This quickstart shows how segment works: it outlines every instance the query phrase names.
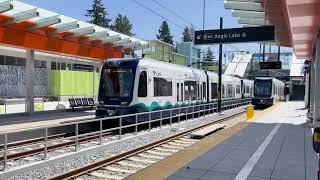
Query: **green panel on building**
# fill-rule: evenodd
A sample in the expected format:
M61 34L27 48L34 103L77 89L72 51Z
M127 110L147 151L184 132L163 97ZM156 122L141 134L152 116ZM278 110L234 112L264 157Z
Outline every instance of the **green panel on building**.
M93 73L91 72L76 71L60 70L51 70L51 86L50 90L52 95L57 96L69 96L73 95L77 96L92 95L93 93ZM95 73L95 87L94 91L96 95L98 91L99 81L99 74Z

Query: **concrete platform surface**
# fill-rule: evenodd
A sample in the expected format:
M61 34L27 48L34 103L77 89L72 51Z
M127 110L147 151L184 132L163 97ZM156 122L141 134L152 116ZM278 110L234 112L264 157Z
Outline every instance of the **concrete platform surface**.
M205 180L261 180L317 180L317 166L318 158L312 147L312 133L310 127L306 124L306 120L304 106L304 102L287 102L285 103L280 103L274 108L259 118L259 116L245 128L233 136L221 143L217 145L188 164L177 171L167 178L169 180L192 180L196 179Z

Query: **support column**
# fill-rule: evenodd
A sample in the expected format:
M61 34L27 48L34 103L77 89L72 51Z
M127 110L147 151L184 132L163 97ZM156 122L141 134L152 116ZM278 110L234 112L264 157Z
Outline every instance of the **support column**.
M314 77L315 81L315 86L314 90L318 90L320 89L320 83L318 78L320 77L320 36L317 37L316 45L316 49L314 65L315 70ZM313 116L314 126L316 127L320 127L320 96L314 94L314 112ZM315 92L317 91L313 91Z
M46 95L50 95L51 93L51 59L50 57L46 57L47 72L48 76L47 87L48 90Z
M316 60L315 57L315 52L311 60L310 65L310 80L311 78L310 85L310 101L309 106L310 110L309 111L309 118L312 122L313 119L314 109L314 97L315 93L314 95L315 89L315 70L314 65Z
M34 50L29 50L29 48L26 52L26 90L26 112L31 114L34 113L34 75Z
M309 89L310 83L309 85L310 81L310 74L309 72L305 74L305 97L304 95L305 108L309 108L309 91L310 87Z
M93 68L93 75L92 73L93 77L92 81L93 79L92 83L93 81L92 85L93 87L92 90L92 95L94 100L95 98L95 78L96 64L93 60L91 60Z

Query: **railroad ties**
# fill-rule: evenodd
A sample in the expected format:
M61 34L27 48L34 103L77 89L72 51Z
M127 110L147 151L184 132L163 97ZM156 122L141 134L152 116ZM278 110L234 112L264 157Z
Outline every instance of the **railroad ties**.
M123 179L133 174L134 174L143 169L180 151L200 141L196 139L192 139L188 136L184 136L179 138L144 151L135 155L119 161L100 168L94 171L76 178L77 180L90 179L103 179L118 180Z

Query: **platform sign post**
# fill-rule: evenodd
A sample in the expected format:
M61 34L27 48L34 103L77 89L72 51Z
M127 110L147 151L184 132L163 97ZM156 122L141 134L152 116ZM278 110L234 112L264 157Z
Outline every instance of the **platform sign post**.
M195 45L206 45L219 44L219 69L218 92L218 112L221 112L222 108L221 109L222 99L222 77L221 79L222 71L222 44L231 43L236 43L253 42L257 43L262 42L274 42L275 38L275 26L261 26L253 27L237 28L223 29L223 19L224 18L220 17L220 29L210 30L205 30L195 31L194 42Z
M219 84L218 89L218 112L222 112L221 104L222 100L222 91L221 93L222 89L222 43L220 43L219 46L219 67L218 74L219 72L218 76L219 80L218 78L218 86ZM223 19L224 18L220 17L220 30L223 29Z

